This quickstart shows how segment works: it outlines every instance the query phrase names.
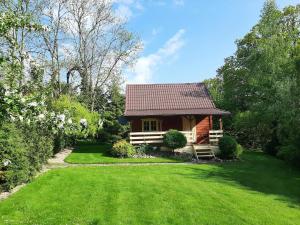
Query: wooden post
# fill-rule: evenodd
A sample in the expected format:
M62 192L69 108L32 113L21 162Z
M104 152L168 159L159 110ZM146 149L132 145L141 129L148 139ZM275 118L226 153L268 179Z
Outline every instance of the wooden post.
M211 114L209 118L210 130L214 129L213 128L213 118Z
M219 121L220 130L224 130L223 129L222 116L220 116Z

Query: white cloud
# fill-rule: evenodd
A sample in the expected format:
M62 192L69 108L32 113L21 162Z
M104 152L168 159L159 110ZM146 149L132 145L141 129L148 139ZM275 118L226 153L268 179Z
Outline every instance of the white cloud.
M165 56L169 56L175 54L182 46L183 48L184 43L183 36L185 32L185 30L184 29L180 29L177 33L166 42L163 48L159 49L158 53L161 55Z
M183 6L185 4L184 0L173 0L173 3L177 6Z
M126 20L126 21L130 20L130 19L132 16L132 12L129 6L121 4L120 4L116 10L115 11L116 15L122 20Z
M184 29L181 29L165 43L163 47L162 47L156 52L147 56L140 57L134 67L131 75L129 79L128 83L146 83L150 82L152 77L153 73L161 63L163 63L167 60L169 60L176 56L179 50L184 46L185 42L183 38L185 31Z
M142 11L144 8L140 1L141 0L113 0L113 2L116 6L116 8L115 12L118 17L120 17L121 20L124 20L129 21L135 13L136 9L138 11Z
M153 28L151 32L152 36L157 36L160 32L161 34L162 29L163 28L159 27L157 28Z

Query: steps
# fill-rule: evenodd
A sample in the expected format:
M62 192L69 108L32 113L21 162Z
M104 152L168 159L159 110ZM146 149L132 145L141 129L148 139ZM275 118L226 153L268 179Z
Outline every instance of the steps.
M193 151L197 160L202 159L215 158L215 155L213 151L211 146L209 145L193 145Z

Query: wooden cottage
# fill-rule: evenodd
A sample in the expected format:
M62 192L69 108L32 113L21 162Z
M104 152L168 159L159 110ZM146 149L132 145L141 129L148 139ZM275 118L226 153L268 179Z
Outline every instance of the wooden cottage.
M139 84L127 85L126 90L126 103L125 116L130 123L131 130L130 135L130 142L133 144L143 144L141 143L157 144L162 143L163 134L170 129L176 129L186 135L188 141L188 145L206 145L216 143L223 134L222 116L230 115L229 112L216 108L208 91L204 83L182 83L178 84ZM218 127L217 130L213 128Z

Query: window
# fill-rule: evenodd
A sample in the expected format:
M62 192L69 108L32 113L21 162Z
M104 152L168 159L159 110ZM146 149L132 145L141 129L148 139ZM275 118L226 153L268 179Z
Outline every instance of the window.
M160 121L156 119L146 119L142 120L142 126L143 132L154 131L159 131L161 128L161 121Z

